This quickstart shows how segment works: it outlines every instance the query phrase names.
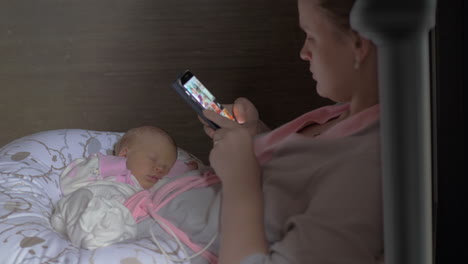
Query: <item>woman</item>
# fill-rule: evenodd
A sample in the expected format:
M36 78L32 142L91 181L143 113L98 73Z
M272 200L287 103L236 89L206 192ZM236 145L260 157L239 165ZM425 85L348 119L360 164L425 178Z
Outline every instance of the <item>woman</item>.
M300 54L301 58L309 62L309 69L317 83L316 87L319 95L340 103L312 111L272 131L268 131L259 119L257 109L246 99L240 98L231 106L238 124L209 111L204 112L206 117L219 125L221 129L215 131L206 125L204 129L213 140L214 145L210 155L210 162L223 184L223 199L222 203L220 263L374 263L383 260L381 182L379 148L377 57L376 46L350 27L349 16L354 0L298 0L300 26L307 35Z

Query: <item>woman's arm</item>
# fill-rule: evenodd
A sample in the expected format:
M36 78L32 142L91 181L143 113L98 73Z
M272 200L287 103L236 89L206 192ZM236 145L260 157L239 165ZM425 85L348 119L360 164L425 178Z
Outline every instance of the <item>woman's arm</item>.
M267 247L264 228L264 216L261 170L254 153L252 133L247 128L210 111L206 111L205 116L222 127L212 133L213 147L210 153L210 164L222 181L223 191L221 213L221 230L220 263L238 263L246 257L255 253L267 253Z
M221 236L220 259L220 264L239 263L247 256L257 253L267 253L267 244L265 239L263 217L263 197L259 181L246 181L232 184L223 184L223 195L221 215ZM259 177L250 175L245 178L250 177L254 179Z

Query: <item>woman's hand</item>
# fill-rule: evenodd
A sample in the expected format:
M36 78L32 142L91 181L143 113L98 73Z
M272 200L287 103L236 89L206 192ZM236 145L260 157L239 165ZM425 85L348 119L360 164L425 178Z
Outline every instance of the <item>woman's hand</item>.
M237 184L244 185L260 179L260 169L254 153L253 140L251 133L249 129L212 111L204 110L205 117L218 124L221 128L215 131L213 129L211 136L213 140L213 147L209 156L210 164L226 186L231 186L237 189Z
M242 124L244 128L246 128L251 136L254 136L262 132L270 130L263 122L259 120L259 115L257 110L255 106L246 98L241 97L235 100L234 104L227 104L223 105L226 109L234 115L238 124ZM199 117L200 121L204 124L204 129L206 134L211 138L213 138L214 131L204 120ZM219 123L218 125L222 127Z

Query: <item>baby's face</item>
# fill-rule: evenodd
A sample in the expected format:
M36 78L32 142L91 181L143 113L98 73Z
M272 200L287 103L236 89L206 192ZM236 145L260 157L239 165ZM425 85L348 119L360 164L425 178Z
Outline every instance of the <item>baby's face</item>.
M125 149L118 154L127 158L126 164L128 169L129 169L144 189L149 189L160 179L167 174L175 162L177 157L177 150L173 143L166 138L160 135L144 134L137 136L130 144L125 152Z

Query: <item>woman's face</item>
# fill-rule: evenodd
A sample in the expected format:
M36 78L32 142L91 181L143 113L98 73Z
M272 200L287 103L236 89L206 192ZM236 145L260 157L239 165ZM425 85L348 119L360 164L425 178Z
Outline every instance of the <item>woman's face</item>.
M354 43L350 35L340 31L323 9L319 7L316 0L298 0L299 18L300 25L306 35L304 44L300 52L300 57L309 62L309 69L317 83L317 91L320 96L331 99L336 102L345 102L350 101L357 81L357 72L354 68L355 56L353 50Z

